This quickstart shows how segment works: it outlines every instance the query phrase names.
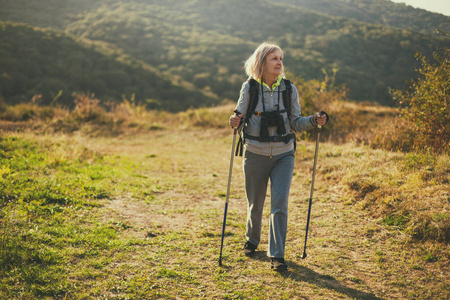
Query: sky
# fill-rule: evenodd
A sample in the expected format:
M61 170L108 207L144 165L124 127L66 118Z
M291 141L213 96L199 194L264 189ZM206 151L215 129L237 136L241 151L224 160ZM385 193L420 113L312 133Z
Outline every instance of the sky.
M443 14L447 16L450 16L450 0L390 0L393 2L400 3L404 3L407 5L417 8L425 9L426 10Z

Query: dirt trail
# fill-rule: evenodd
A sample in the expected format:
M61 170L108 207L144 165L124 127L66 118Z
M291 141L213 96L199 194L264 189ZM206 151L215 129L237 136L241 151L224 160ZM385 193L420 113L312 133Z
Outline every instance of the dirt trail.
M376 220L369 217L367 213L349 205L343 199L343 189L335 182L325 180L320 173L321 166L319 161L319 174L316 180L310 231L308 238L307 259L301 260L303 244L312 161L297 156L296 173L292 183L286 255L290 270L285 277L283 290L293 291L301 287L302 295L299 299L383 299L406 298L419 294L419 298L432 298L433 292L426 287L430 280L439 286L439 281L446 283L445 275L433 270L431 266L411 267L415 262L407 259L414 256L401 233L389 231ZM202 278L203 284L217 292L208 294L206 298L222 298L217 290L217 275L211 274L211 270L217 269L215 260L201 256L203 252L215 257L216 245L211 248L210 243L219 243L229 159L229 139L220 135L212 141L199 132L189 131L171 135L156 133L143 137L106 143L99 146L98 151L110 154L124 153L137 162L149 161L143 158L150 154L155 157L154 161L142 164L142 174L160 182L171 180L171 188L159 190L154 201L144 201L128 196L113 199L105 204L105 218L121 220L132 228L123 232L124 238L133 237L145 238L167 233L179 233L184 237L193 238L190 247L196 251L191 258L190 272ZM241 158L236 158L233 172L232 191L227 231L232 235L227 238L227 250L238 257L232 262L231 256L225 257L232 269L244 273L233 279L235 285L239 286L242 280L259 287L262 281L275 286L280 283L274 278L267 277L266 271L261 271L250 278L245 277L245 269L250 270L267 267L266 251L270 194L267 198L262 240L256 260L240 259L243 240L246 205L244 198ZM165 266L177 267L180 257L172 261L166 257ZM313 153L314 144L306 144L307 151ZM190 141L189 146L182 142L186 138ZM212 238L205 243L202 238ZM196 270L198 263L204 266ZM416 280L419 276L428 278ZM186 145L180 148L180 143Z
M133 224L141 226L155 226L165 231L187 229L195 219L197 210L209 210L213 209L222 211L224 207L224 194L226 190L226 180L228 173L229 154L223 155L229 151L228 147L223 148L221 142L215 141L220 145L211 145L210 140L215 138L212 131L205 132L191 131L173 131L175 132L152 133L148 136L140 136L133 138L113 141L108 140L95 146L100 153L112 155L124 154L137 162L147 160L143 157L150 155L155 157L155 161L147 166L143 166L142 173L152 179L159 175L163 182L167 176L176 180L175 187L157 192L158 201L145 203L129 196L113 199L104 206L117 215ZM236 158L234 163L232 183L232 191L230 198L234 209L245 211L245 202L242 197L243 189L243 179L241 167L241 158ZM189 179L200 181L206 177L205 182L202 187L190 187L188 183L182 182ZM207 156L202 154L205 150L205 143L212 153ZM216 195L211 196L211 189L217 189ZM165 164L160 168L158 164ZM240 199L231 199L238 196ZM220 150L215 149L220 146Z
M162 197L175 200L166 201L163 205L154 205L133 199L130 197L116 198L106 202L104 207L112 213L110 216L114 216L121 220L125 221L132 226L146 228L157 228L161 231L180 231L189 229L190 223L195 222L196 214L193 212L200 208L205 210L212 209L220 210L224 208L224 202L214 199L204 199L199 195L193 195L170 192L159 195ZM244 207L241 203L240 208Z

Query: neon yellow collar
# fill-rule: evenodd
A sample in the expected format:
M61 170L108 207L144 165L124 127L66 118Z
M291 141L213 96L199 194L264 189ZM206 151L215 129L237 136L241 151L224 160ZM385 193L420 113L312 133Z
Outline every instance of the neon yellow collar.
M283 76L279 75L276 82L272 85L272 88L271 88L264 82L263 81L263 86L267 87L268 89L272 91L276 89L281 83L282 77ZM260 84L261 84L261 80L259 79L254 79Z

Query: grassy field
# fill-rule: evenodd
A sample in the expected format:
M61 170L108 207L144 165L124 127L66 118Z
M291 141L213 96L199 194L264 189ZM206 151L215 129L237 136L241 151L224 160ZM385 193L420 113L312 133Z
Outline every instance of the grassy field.
M3 123L0 140L0 298L5 299L362 299L446 299L450 298L449 261L449 184L450 162L448 155L439 155L391 152L373 148L362 142L333 143L321 141L306 259L302 260L304 238L315 143L307 140L298 141L295 172L291 191L286 255L289 271L283 274L272 272L266 253L269 209L265 209L262 241L254 259L243 256L246 207L240 156L235 158L223 256L223 267L218 266L220 243L232 134L230 129L211 126L211 115L225 119L229 111L218 108L209 115L199 110L171 116L145 116L155 121L146 124L120 122L128 130L114 134L103 134L86 121L82 127L70 133L49 131L49 124L61 124L53 119L50 123Z

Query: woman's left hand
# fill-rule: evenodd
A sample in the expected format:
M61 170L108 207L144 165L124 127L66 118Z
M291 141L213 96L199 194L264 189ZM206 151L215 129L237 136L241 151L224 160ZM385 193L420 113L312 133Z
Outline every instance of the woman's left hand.
M318 111L314 116L315 123L318 125L324 126L326 124L327 120L327 116L325 114L321 115Z

